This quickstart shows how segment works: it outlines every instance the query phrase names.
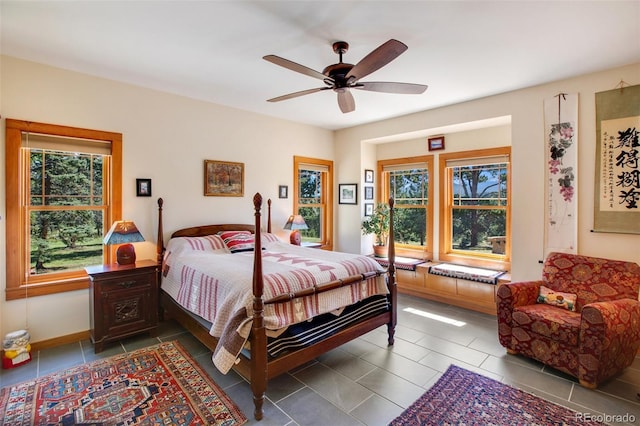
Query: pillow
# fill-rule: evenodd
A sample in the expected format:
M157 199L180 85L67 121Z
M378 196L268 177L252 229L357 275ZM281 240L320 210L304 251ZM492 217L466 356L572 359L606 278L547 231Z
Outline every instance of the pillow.
M280 238L276 235L272 233L262 232L261 235L261 241L264 243L279 242Z
M252 251L254 250L254 235L247 231L225 231L218 233L223 240L225 245L230 252L233 253Z
M202 237L184 237L188 245L192 250L199 251L217 251L219 250L226 251L226 247L222 238L218 235L209 235Z
M537 299L537 303L542 303L561 308L574 312L576 311L576 305L577 295L575 294L555 291L549 288L544 286L540 286L539 295Z
M171 253L178 254L196 252L203 252L217 254L229 253L221 237L217 235L211 235L203 237L181 237L171 238L166 248L165 253Z

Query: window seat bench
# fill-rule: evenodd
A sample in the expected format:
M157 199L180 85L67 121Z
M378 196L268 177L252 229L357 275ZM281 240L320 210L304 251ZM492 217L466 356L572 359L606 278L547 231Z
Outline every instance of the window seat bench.
M509 272L503 273L494 278L481 276L483 274L474 274L473 268L469 268L438 262L424 262L420 260L404 258L396 258L396 279L398 291L404 293L489 314L496 315L496 295L499 285L510 282L511 278ZM375 258L381 265L387 267L388 261L384 258Z

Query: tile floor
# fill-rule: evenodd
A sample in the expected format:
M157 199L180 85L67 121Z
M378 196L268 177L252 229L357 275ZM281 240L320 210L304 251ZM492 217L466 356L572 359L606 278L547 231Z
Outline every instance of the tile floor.
M95 355L90 341L83 341L37 352L31 362L18 368L0 371L0 386L5 386L81 363L150 345L161 341L178 340L237 404L249 419L248 424L273 425L386 425L429 388L452 363L525 390L579 412L595 415L626 415L631 424L640 424L640 357L622 374L593 391L582 388L572 378L527 359L506 354L498 342L495 317L400 294L396 343L391 349L386 346L386 331L383 327L320 357L314 362L283 375L269 383L265 405L265 417L260 423L253 420L253 403L249 385L234 372L221 376L210 362L210 352L175 322L168 321L161 324L159 338L153 338L143 335L110 345L101 354ZM461 321L466 324L459 327L404 311L408 307Z

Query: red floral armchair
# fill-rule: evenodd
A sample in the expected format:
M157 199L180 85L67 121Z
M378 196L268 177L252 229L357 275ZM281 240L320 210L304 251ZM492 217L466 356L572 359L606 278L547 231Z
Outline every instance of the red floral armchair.
M563 253L550 253L544 264L542 280L502 284L497 293L498 330L500 343L512 354L520 354L534 359L577 378L583 387L594 388L607 379L620 372L632 363L640 346L640 266L635 263Z

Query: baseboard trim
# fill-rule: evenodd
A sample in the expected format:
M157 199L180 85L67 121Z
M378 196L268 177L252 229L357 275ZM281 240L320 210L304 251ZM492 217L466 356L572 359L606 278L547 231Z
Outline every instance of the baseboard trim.
M90 338L90 334L89 330L71 334L63 336L59 336L54 338L36 342L31 342L32 351L36 351L50 348L80 341L85 340Z

